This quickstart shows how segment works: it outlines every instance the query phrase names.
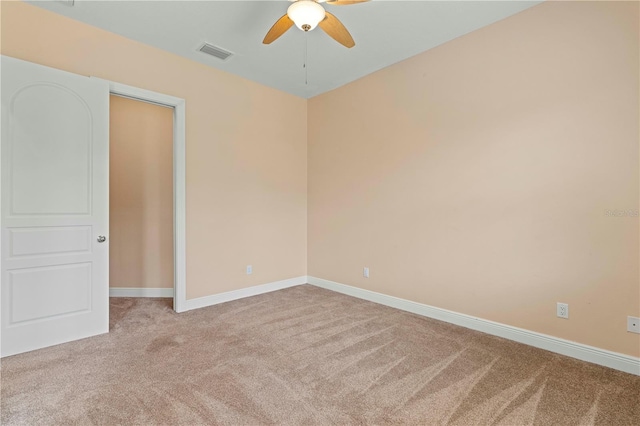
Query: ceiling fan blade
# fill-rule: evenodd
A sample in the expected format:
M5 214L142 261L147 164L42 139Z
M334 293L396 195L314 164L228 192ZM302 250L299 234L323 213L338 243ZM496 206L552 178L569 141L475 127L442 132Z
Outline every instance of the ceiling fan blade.
M281 36L289 29L294 25L294 22L285 14L274 24L266 35L263 41L263 44L270 44Z
M331 37L338 42L348 48L355 46L355 43L351 35L346 28L335 16L328 12L326 12L325 19L318 24L321 28L324 31Z
M330 1L325 2L330 5L340 6L345 5L349 5L367 2L370 0L328 0Z

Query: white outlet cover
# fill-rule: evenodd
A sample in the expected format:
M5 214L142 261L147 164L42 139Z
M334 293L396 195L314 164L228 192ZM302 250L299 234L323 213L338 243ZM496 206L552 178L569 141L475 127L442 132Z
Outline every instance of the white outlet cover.
M640 334L640 318L636 317L628 316L627 319L627 331L629 332L636 333Z
M251 275L252 273L252 265L247 265L246 269L246 273L247 275Z
M368 267L364 267L363 271L363 275L365 278L369 278L369 269Z
M558 317L568 319L569 317L569 308L568 304L558 302L557 305L557 315Z

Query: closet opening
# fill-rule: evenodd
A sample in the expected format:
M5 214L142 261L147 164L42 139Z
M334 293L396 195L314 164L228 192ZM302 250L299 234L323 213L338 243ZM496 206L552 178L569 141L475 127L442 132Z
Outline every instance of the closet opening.
M110 250L109 257L109 297L139 297L174 298L174 278L175 274L174 255L175 250L174 235L174 107L118 95L112 93L110 97L109 144L109 217Z

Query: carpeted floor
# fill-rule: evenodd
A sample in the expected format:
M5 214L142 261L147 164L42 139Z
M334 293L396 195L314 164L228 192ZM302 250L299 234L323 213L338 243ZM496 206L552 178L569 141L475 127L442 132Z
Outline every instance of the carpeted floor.
M307 285L305 285L181 314L172 312L170 299L111 299L111 333L105 335L2 359L1 418L3 425L75 424L128 425L267 424L308 425L383 424L532 425L640 425L640 377L630 375Z

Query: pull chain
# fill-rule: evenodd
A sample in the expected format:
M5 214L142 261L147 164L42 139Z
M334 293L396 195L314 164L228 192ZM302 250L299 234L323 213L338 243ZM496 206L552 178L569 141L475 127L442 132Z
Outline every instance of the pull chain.
M305 85L308 85L308 68L307 64L308 52L308 35L305 31L305 44L304 59L304 63L303 67L305 71Z

